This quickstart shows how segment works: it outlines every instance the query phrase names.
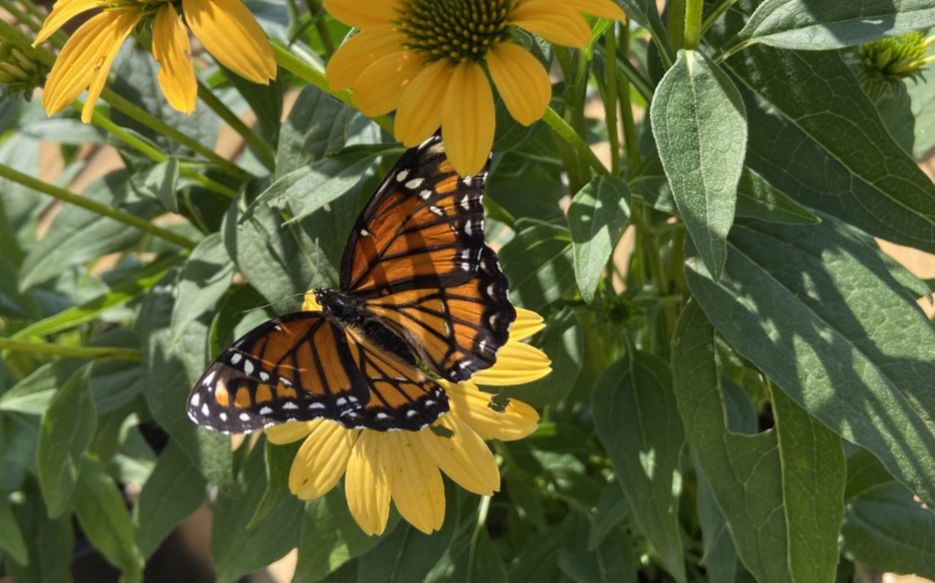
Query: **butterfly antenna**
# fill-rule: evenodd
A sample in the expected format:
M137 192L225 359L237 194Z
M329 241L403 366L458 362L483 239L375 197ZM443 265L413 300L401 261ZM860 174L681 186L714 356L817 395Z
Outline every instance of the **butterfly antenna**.
M270 308L279 303L286 300L295 298L300 297L304 297L305 293L298 293L285 296L279 298L274 302L263 304L250 308L241 311L241 314L244 315L259 310L265 310L266 308Z

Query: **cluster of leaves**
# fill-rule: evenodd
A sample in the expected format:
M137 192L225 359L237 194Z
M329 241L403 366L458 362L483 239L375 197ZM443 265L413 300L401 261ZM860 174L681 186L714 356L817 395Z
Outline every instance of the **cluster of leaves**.
M0 368L0 559L15 581L66 580L76 546L88 542L132 582L171 530L207 500L213 502L212 556L218 580L230 582L299 548L296 580L479 581L820 581L847 580L856 565L935 576L935 514L935 455L933 327L914 302L931 288L881 253L873 235L935 253L935 188L914 163L935 144L935 90L922 83L879 105L867 98L848 60L848 47L935 23L935 2L923 0L709 2L701 47L682 51L680 1L660 16L654 0L619 0L639 28L616 31L601 21L590 51L542 50L563 72L553 105L588 142L609 141L614 161L608 173L543 123L522 129L501 110L487 197L488 238L498 249L516 303L544 314L549 326L533 340L553 358L554 374L533 384L502 391L541 408L544 422L523 442L495 444L503 475L503 491L484 501L449 488L445 526L429 537L394 517L382 538L362 535L349 515L340 490L306 504L290 496L286 480L295 448L248 442L232 452L228 438L196 428L184 415L186 393L214 354L265 317L297 308L306 289L333 285L343 243L357 213L401 149L378 125L314 86L304 87L285 122L280 124L284 91L304 84L290 77L264 88L214 72L208 84L234 110L256 113L255 131L275 156L248 147L237 160L244 178L219 173L191 152L114 111L114 120L168 155L158 164L141 159L111 137L68 118L48 120L28 102L2 101L0 164L35 176L43 140L61 143L64 185L81 171L80 146L111 143L119 149L126 167L106 175L83 193L89 199L149 220L194 243L191 250L86 209L67 205L50 213L49 198L12 181L0 181L0 310L5 351ZM187 119L160 102L150 58L126 49L114 69L113 90L206 144L214 144L222 121L204 107ZM292 42L296 54L324 54L348 32L336 22L256 2L270 36ZM233 200L190 179L193 167L237 193ZM606 104L601 120L584 117L589 86ZM631 256L613 256L628 225L636 232Z

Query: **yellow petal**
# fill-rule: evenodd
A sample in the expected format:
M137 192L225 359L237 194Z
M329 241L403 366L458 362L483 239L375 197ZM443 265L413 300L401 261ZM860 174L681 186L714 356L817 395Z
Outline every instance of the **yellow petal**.
M79 14L105 4L107 0L58 0L44 22L33 43L35 47L46 40L67 22Z
M298 421L285 423L273 426L265 430L266 437L271 443L279 445L291 443L299 440L305 438L320 421L319 419L314 421L302 422Z
M113 13L103 12L93 17L77 29L67 41L54 63L48 75L43 91L42 104L48 114L53 115L71 104L89 84L96 64L103 56L103 52L106 48L103 42L110 35L114 22Z
M133 30L141 18L140 12L134 8L107 11L113 19L107 35L99 39L100 45L99 51L103 54L97 55L94 61L95 65L90 77L86 100L81 113L81 120L85 123L90 123L94 111L94 107L107 81L111 66L125 39Z
M238 75L255 83L266 84L276 77L276 61L266 35L253 16L241 0L182 0L182 6L186 21L194 34L215 59Z
M495 439L505 441L516 440L526 437L534 431L539 419L538 413L530 406L514 399L509 399L504 407L492 402L493 395L482 392L471 382L457 384L448 394L451 400L452 412L469 426L483 439Z
M353 86L353 100L361 112L370 117L386 114L397 107L404 89L422 68L425 59L413 52L402 50L377 59L360 74Z
M386 464L385 470L393 500L401 516L423 533L429 534L440 529L443 523L445 511L444 487L439 470L423 449L417 448L418 442L412 432L399 431L387 433L381 436L384 442Z
M300 499L307 500L315 499L329 492L345 472L352 449L357 437L357 431L348 429L334 422L327 420L317 420L311 432L296 454L289 474L289 490Z
M529 0L516 7L509 16L510 23L520 27L553 43L572 47L581 48L587 46L590 41L591 31L587 23L576 10L566 5L550 0Z
M442 133L448 157L459 174L465 176L477 174L485 165L492 147L495 127L495 113L492 93L485 73L480 66L472 62L464 61L455 67L446 93L442 113Z
M455 482L464 489L480 495L490 495L499 490L500 484L500 474L493 454L477 433L455 415L444 415L436 424L452 432L451 436L438 435L429 429L425 429L414 434L422 447L436 465Z
M443 59L426 66L411 82L403 93L396 116L394 128L395 137L407 147L414 147L432 135L441 124L443 103L449 82L453 73L453 69L449 62Z
M389 513L390 492L383 466L385 462L382 434L372 431L363 431L358 438L348 461L345 482L345 493L350 512L363 531L369 535L382 534L387 524Z
M626 20L626 15L620 7L610 0L565 0L564 4L580 12L590 15L613 20Z
M390 53L399 51L402 47L402 36L394 30L388 28L358 34L343 43L331 58L327 65L326 74L331 89L336 90L350 88L363 71L377 59Z
M551 371L551 361L544 352L530 345L514 341L509 341L497 353L496 361L492 367L478 372L471 377L472 381L481 385L500 386L517 385L531 382L547 376Z
M191 59L191 50L187 31L173 5L168 2L158 11L153 24L152 52L155 59L160 65L157 78L163 93L171 106L178 111L189 114L194 111L197 99L197 83Z
M336 19L361 30L372 30L391 27L397 18L401 7L399 0L325 0L324 7Z
M516 306L516 319L512 324L509 331L510 334L509 339L517 341L524 340L536 334L544 328L545 324L543 318L537 312Z
M488 51L487 60L490 73L499 93L512 117L523 125L528 126L542 117L551 99L551 84L545 68L533 55L514 43L503 43Z

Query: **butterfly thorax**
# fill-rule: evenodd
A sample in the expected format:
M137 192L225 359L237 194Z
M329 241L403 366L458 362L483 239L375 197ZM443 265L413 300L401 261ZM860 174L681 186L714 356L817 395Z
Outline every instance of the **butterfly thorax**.
M366 308L364 302L350 295L335 290L317 289L315 294L324 314L331 320L345 328L352 330L369 341L403 361L410 364L416 364L416 359L408 345L403 338L391 330Z

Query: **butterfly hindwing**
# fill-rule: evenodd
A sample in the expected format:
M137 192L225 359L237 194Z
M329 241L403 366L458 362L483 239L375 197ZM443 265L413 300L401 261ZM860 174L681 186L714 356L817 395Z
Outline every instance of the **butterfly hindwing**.
M473 277L477 269L484 244L482 195L487 169L473 177L460 178L446 157L440 138L436 135L418 147L406 152L387 176L358 220L350 236L342 261L341 290L365 298L410 289L458 285Z
M472 374L493 364L498 350L508 339L510 326L517 314L509 299L507 281L498 264L495 253L484 245L476 277L456 286L413 289L371 299L365 303L370 312L382 318L393 329L406 339L427 366L449 381L457 382L469 378Z
M249 433L280 422L330 418L346 426L383 430L398 428L415 429L431 422L447 409L447 399L438 385L414 367L401 367L396 376L409 375L422 392L412 398L407 408L417 413L390 416L379 408L369 404L373 399L377 383L363 372L355 355L366 349L367 339L348 334L343 327L319 313L300 312L269 321L251 331L225 351L210 365L189 395L188 414L195 422L217 430L232 433Z

